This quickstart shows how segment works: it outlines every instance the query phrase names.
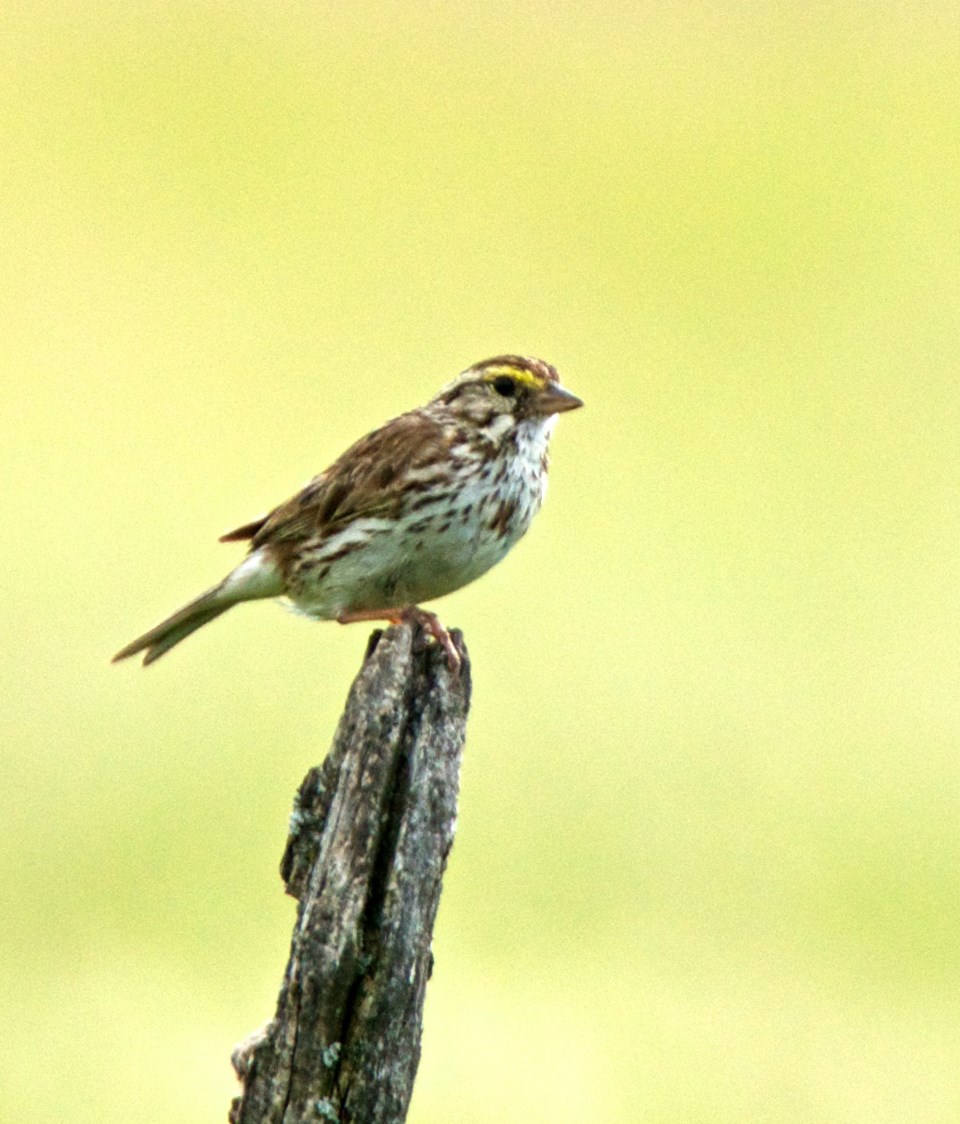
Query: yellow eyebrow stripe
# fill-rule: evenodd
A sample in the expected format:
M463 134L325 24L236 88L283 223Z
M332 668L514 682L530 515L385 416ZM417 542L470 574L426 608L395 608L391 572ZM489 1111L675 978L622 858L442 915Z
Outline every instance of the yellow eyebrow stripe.
M541 389L546 381L527 368L509 364L484 367L483 374L484 380L490 382L505 375L510 377L532 389Z

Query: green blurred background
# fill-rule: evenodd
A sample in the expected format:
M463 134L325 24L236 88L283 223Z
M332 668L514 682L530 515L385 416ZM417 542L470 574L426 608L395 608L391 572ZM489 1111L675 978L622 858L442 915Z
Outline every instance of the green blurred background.
M308 623L263 604L235 611L148 672L107 663L116 648L221 576L241 555L215 536L284 498L368 428L424 399L470 362L507 350L544 356L588 404L557 427L549 502L530 536L498 570L438 606L446 621L466 630L476 674L458 834L441 907L412 1124L933 1121L960 1120L960 596L958 590L960 355L960 32L955 5L519 3L76 3L12 0L0 15L0 340L3 424L0 978L3 1121L222 1121L234 1091L229 1050L272 1013L294 911L276 876L293 790L326 749L369 630Z

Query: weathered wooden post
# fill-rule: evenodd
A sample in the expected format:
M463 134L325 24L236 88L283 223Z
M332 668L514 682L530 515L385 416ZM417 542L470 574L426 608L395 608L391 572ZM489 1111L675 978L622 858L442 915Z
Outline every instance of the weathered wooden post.
M452 673L438 645L423 645L411 624L374 633L325 762L307 774L296 797L281 872L288 892L300 901L275 1017L234 1051L232 1062L244 1087L230 1111L231 1124L396 1124L405 1120L419 1059L423 1003L432 966L431 939L445 866L455 832L459 775L470 692L470 668L461 633L451 634L463 661L459 674Z

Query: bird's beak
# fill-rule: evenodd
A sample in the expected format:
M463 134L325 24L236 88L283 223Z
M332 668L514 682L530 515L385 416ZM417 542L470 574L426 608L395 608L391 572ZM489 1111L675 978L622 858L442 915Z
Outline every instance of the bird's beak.
M534 405L537 413L547 416L557 414L579 408L584 405L582 400L558 384L549 384L535 396Z

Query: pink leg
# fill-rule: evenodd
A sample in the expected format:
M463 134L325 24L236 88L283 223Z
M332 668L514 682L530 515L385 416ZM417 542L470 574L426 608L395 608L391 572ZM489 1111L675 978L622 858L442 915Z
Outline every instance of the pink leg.
M394 623L408 622L418 625L432 637L443 649L450 669L455 675L459 672L461 660L449 634L436 614L415 606L402 607L376 610L351 610L342 612L337 618L339 623L344 624L365 621L379 621L384 620Z
M378 610L349 610L341 612L336 618L338 623L345 624L366 621L387 621L394 624L401 623L404 619L405 609L401 607Z

